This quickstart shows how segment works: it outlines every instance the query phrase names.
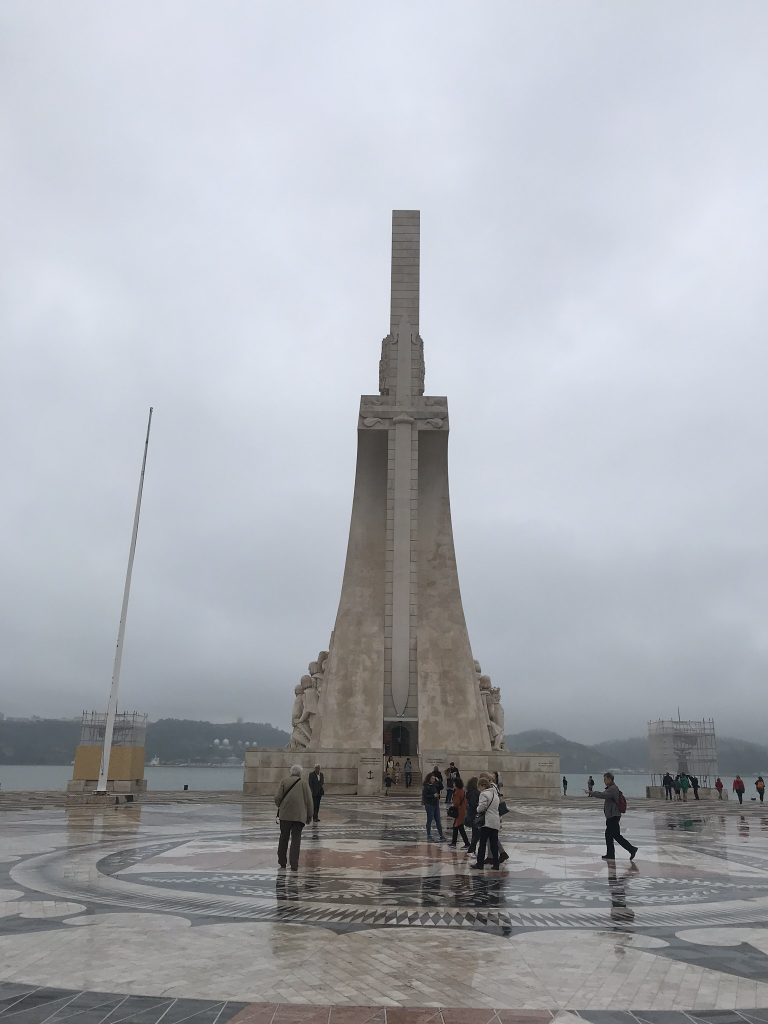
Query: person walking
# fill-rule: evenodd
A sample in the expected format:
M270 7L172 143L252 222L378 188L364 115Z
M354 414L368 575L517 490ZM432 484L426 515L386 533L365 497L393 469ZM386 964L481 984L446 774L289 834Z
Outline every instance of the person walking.
M298 871L302 831L305 825L310 823L313 815L313 798L308 782L301 777L302 769L300 765L294 765L290 768L289 776L282 780L274 799L277 806L277 817L280 827L277 855L279 867L284 870L289 862L292 871Z
M567 795L568 782L567 778L563 775L562 782L563 796L566 797Z
M680 787L682 795L682 800L687 803L687 793L690 786L690 779L688 775L684 773L681 773L680 778Z
M663 777L663 785L665 792L665 799L671 801L673 800L673 779L669 772L666 772Z
M450 806L452 803L456 779L460 776L454 762L450 762L446 775L446 806Z
M590 795L595 786L595 782L594 778L590 775L587 781L588 792Z
M385 771L384 777L385 793L385 797L388 797L391 787L393 783L393 770L388 765Z
M401 776L401 769L400 762L396 760L394 768L394 785L399 787Z
M320 765L316 764L313 770L309 777L309 785L313 800L313 822L319 822L319 811L321 799L324 794L324 775L320 769Z
M588 796L604 800L604 813L606 821L605 835L606 845L606 853L601 859L608 860L615 860L615 842L630 853L630 860L634 860L639 848L634 846L620 832L621 805L622 795L615 782L614 775L607 771L603 776L605 790L600 792L594 791Z
M764 802L765 783L762 775L759 775L755 783L755 785L758 795L760 803Z
M738 798L740 804L743 804L743 797L745 790L745 785L740 775L737 775L733 782L732 787Z
M461 835L464 845L466 851L470 845L465 828L465 824L467 809L467 797L463 782L460 776L456 776L454 784L454 790L452 800L452 806L449 810L449 815L453 818L452 840L449 846L456 847L459 835ZM450 814L452 809L456 810L455 816Z
M480 791L478 787L478 777L474 776L468 780L465 790L467 805L465 817L465 827L471 827L471 839L467 851L467 856L476 855L477 845L479 840L480 828L476 824L477 807L480 795Z
M678 801L682 800L681 793L681 787L680 776L679 774L674 777L673 782L673 787L675 795L675 799Z
M432 838L431 831L434 822L439 836L439 841L444 841L440 815L440 795L441 789L433 772L425 777L422 789L422 803L425 808L426 816L426 829L428 842Z
M717 791L719 800L723 800L723 793L724 785L721 778L717 777L715 784L715 788Z
M499 810L500 799L498 790L494 782L489 778L481 776L479 780L479 785L483 786L479 799L477 809L477 817L482 821L477 851L477 861L469 868L483 870L485 864L486 846L490 847L493 870L499 870L499 832L501 825Z
M410 757L405 759L404 767L404 771L405 785L408 789L412 784L412 763Z
M699 794L699 778L695 775L691 777L691 787L693 791L694 799L698 801L700 799Z

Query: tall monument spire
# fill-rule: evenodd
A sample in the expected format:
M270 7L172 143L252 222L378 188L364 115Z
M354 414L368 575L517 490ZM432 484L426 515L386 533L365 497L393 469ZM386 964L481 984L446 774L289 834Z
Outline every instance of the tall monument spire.
M286 752L248 752L245 791L265 793L288 756L311 766L319 759L336 792L376 792L381 786L382 753L421 759L421 768L456 756L466 775L489 769L503 770L508 791L514 791L512 756L504 752L504 716L499 693L473 658L461 600L452 533L448 477L448 405L445 396L424 396L424 347L419 331L420 211L397 210L392 213L390 332L382 339L378 393L361 396L354 496L342 589L329 651L321 651L295 689L291 741ZM557 760L549 758L546 778L540 766L532 787L542 795L557 795Z

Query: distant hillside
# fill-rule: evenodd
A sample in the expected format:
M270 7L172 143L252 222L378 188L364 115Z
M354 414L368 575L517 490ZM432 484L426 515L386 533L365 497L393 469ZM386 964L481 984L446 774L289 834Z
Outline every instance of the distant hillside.
M647 737L631 737L626 739L602 741L595 745L604 755L608 767L632 768L638 770L649 770L649 755Z
M608 768L630 769L649 771L648 745L646 737L633 737L622 739L606 740L592 746L584 745L570 741L556 733L544 730L532 730L505 737L507 748L512 751L549 751L559 753L563 772L601 772ZM732 776L739 772L744 775L768 774L768 747L731 737L717 737L720 774Z
M246 743L254 743L260 747L284 747L288 742L290 734L269 724L247 722L219 724L201 721L172 719L166 718L148 724L145 750L147 761L156 755L164 762L186 762L217 763L231 757L242 759ZM80 721L41 719L32 721L0 721L0 764L68 764L73 758L80 734Z
M570 741L558 734L547 730L531 730L504 737L509 751L532 752L551 752L560 754L561 771L589 772L602 771L607 767L605 756L598 748Z

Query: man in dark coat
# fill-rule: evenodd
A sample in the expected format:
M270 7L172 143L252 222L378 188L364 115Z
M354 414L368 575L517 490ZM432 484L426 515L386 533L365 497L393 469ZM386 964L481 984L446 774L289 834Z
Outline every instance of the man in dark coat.
M620 832L620 822L621 812L619 803L621 795L620 791L616 785L612 773L604 773L605 791L592 791L588 797L600 798L604 800L604 813L606 821L605 837L606 843L606 853L602 859L607 860L615 860L615 842L630 853L630 860L634 860L638 848L632 845Z
M313 801L313 822L319 822L319 809L321 800L324 793L324 774L321 772L319 763L314 768L308 779Z

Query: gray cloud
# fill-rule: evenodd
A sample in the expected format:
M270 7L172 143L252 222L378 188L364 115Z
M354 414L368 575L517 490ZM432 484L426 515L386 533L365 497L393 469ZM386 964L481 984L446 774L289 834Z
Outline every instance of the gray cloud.
M123 672L123 700L150 713L288 721L292 684L327 640L336 612L351 504L357 396L376 389L378 343L388 327L389 210L396 206L422 209L422 319L429 391L450 397L452 500L462 592L476 655L505 691L510 727L550 726L581 740L641 732L648 716L713 715L722 731L762 737L761 701L768 657L764 380L766 305L766 10L759 3L632 4L392 3L379 10L362 5L198 3L29 5L3 4L0 78L4 147L0 176L5 262L0 288L0 423L3 429L0 518L0 711L70 714L106 701L146 410L156 408Z

